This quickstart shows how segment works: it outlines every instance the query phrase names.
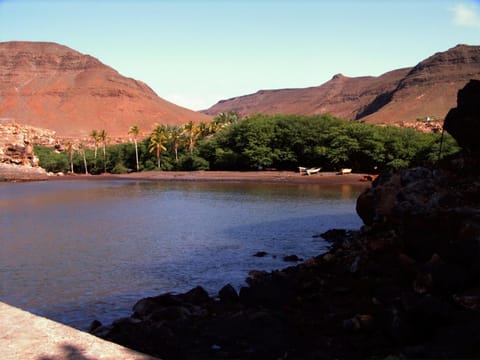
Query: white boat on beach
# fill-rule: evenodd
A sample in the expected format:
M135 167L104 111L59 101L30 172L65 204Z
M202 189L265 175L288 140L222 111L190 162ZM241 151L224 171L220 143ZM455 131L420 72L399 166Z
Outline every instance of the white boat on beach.
M312 175L317 173L321 171L321 167L311 168L302 167L298 167L300 175L301 174L308 175Z
M342 168L338 174L339 175L343 175L348 174L352 172L352 169L350 168Z

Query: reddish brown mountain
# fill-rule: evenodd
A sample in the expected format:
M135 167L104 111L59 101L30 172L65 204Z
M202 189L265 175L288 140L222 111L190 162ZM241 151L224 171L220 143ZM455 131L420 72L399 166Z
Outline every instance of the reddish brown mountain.
M33 42L0 42L0 120L7 122L15 121L20 124L26 124L54 130L61 136L84 137L93 129L104 129L112 137L126 136L129 127L135 124L146 132L150 131L156 123L175 124L182 124L191 120L195 122L208 121L210 117L178 106L158 97L152 89L142 82L122 76L118 72L91 56L82 54L67 47L53 43Z
M447 51L437 53L416 65L398 84L394 91L384 95L387 101L380 102L381 107L370 115L365 116L363 120L376 123L398 123L402 121L413 121L418 118L429 117L443 120L450 109L456 106L457 92L462 88L472 79L480 79L480 46L459 45Z
M342 118L352 120L363 120L375 123L397 123L414 121L418 118L432 117L442 120L450 108L456 105L456 93L472 78L480 78L480 46L459 45L447 51L431 56L414 67L391 71L377 77L360 77L352 78L337 74L329 81L320 86L298 89L263 90L253 94L221 101L204 112L213 116L221 112L236 111L243 115L255 113L265 113L270 114L281 113L304 114L309 115L327 112Z

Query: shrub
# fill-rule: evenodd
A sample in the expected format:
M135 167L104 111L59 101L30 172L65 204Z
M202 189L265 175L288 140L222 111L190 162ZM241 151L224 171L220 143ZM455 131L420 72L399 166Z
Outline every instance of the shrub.
M187 171L202 170L209 170L209 162L203 158L195 155L184 155L186 156L182 156L179 160L178 165L179 170Z
M113 174L125 174L129 172L130 172L128 168L121 162L119 163L117 163L113 168L111 172Z

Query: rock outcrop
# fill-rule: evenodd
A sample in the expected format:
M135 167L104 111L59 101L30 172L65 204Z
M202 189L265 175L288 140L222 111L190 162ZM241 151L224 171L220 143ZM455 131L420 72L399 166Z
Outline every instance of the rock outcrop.
M54 131L34 127L26 125L21 125L13 123L0 124L0 162L4 163L28 166L37 167L38 165L38 159L34 153L33 144L53 146L56 141L56 136Z
M447 115L445 121L445 130L451 134L457 141L460 146L468 151L479 152L480 150L480 142L478 137L480 125L480 80L471 80L463 89L459 91L457 102L458 106L450 110Z
M444 52L437 53L421 62L414 67L394 70L377 77L366 76L353 78L338 74L329 81L317 87L294 89L262 90L256 93L221 101L204 112L213 116L221 112L236 111L243 115L258 113L274 114L283 113L310 115L322 113L329 113L341 118L383 124L404 124L424 120L433 124L435 128L439 127L447 111L455 105L456 94L470 79L480 77L480 46L459 45Z
M33 144L51 145L55 145L56 139L55 132L45 129L38 128L30 126L25 126L14 123L0 123L0 179L15 179L36 178L39 176L46 176L45 170L39 167L39 160L34 151Z
M210 117L178 106L158 97L156 93L144 83L121 75L92 56L82 54L72 49L55 43L35 42L0 42L0 120L25 124L54 130L61 137L87 137L91 131L104 129L112 137L126 137L130 126L136 124L147 133L152 130L156 123L183 124L191 120L195 122L208 121Z
M459 144L468 144L463 152L443 161L435 169L421 168L406 169L394 174L381 174L357 201L357 210L365 224L359 231L332 230L321 235L333 244L327 253L307 260L300 265L273 272L251 272L247 284L239 292L227 285L216 296L210 296L200 287L183 294L166 294L140 300L134 307L132 316L104 327L96 321L91 332L104 338L165 359L198 359L229 358L252 359L334 359L393 358L480 358L480 197L480 158L478 152L472 152L466 135L455 134ZM455 123L464 121L462 114L471 122L463 100L475 94L475 86L467 85L460 94ZM479 135L480 126L471 128Z

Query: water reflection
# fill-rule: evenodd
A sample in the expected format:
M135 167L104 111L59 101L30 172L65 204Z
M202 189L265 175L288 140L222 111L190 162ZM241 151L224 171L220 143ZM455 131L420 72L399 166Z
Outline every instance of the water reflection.
M357 228L360 222L354 211L354 200L362 188L351 187L325 187L310 185L179 183L103 180L99 181L67 181L34 183L0 184L1 231L0 274L0 300L84 329L94 317L106 322L128 314L133 303L140 298L166 291L183 291L197 285L202 285L213 293L228 282L240 287L250 269L271 269L285 266L281 259L284 255L295 254L302 257L315 255L325 250L325 243L311 237L332 227ZM251 255L258 251L266 251L273 256L260 259Z

